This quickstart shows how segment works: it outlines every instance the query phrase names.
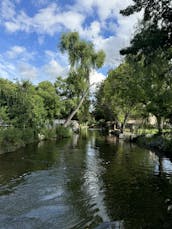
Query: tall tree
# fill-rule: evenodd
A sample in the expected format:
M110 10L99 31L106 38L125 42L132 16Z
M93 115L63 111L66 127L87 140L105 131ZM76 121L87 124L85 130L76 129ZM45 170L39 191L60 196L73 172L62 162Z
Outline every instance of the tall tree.
M69 76L67 80L70 86L71 90L78 98L77 105L69 115L65 122L64 126L68 126L69 125L71 120L78 111L87 97L89 93L90 83L89 78L91 70L96 68L100 68L103 64L105 57L103 50L96 52L92 43L80 39L79 34L76 32L69 32L71 33L66 33L62 35L59 46L62 53L63 53L67 52L70 65L70 71Z

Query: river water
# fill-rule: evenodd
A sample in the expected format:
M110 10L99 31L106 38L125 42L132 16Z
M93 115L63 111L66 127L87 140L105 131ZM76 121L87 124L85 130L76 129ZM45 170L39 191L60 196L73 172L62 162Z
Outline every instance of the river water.
M30 145L16 152L0 155L0 229L31 229L38 228L42 229L46 228L51 229L90 229L95 228L103 222L114 221L113 228L137 229L162 228L172 228L172 163L170 159L160 154L156 154L149 150L142 149L137 146L120 142L113 137L108 136L104 136L95 131L91 131L81 135L74 135L72 139L66 139L59 142L43 142L36 145Z

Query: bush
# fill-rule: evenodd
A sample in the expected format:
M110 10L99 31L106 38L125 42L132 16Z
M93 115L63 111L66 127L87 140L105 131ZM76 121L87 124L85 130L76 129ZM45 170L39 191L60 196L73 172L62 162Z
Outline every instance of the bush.
M44 139L46 140L50 140L56 138L56 129L54 128L48 129L50 128L46 128L42 130L41 133L43 136L44 134Z
M67 127L61 126L60 125L56 127L56 132L57 138L66 138L71 137L72 133L72 130L69 128L65 128Z
M34 130L31 128L25 128L27 129L23 129L22 132L22 139L26 144L34 142L34 141L38 139L35 139Z
M22 131L20 129L14 128L8 128L6 129L1 131L1 144L5 146L11 145L16 146L24 145L24 143L22 139Z

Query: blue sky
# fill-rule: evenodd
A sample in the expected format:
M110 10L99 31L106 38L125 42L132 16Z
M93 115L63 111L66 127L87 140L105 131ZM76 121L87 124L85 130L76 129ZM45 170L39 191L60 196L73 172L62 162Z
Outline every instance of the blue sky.
M124 17L119 14L119 10L124 8L130 4L133 0L64 0L1 0L0 5L0 77L7 78L11 80L18 79L28 79L35 83L45 80L54 81L58 75L66 77L69 67L67 56L60 53L58 49L58 44L62 33L69 31L78 31L81 37L92 42L97 50L102 49L106 52L106 60L104 66L98 71L93 71L90 77L92 82L98 82L105 78L108 70L117 67L122 60L119 54L119 50L128 45L134 31L134 27L137 23L141 14L128 17Z

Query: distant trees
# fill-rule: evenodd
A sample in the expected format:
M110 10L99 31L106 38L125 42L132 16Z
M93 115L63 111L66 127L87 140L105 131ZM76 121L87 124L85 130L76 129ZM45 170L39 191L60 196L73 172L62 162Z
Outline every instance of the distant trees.
M41 129L46 123L57 117L60 112L60 101L59 97L56 93L56 89L54 85L47 81L41 82L38 86L34 86L31 82L27 81L17 82L15 83L4 79L0 79L0 118L4 121L13 126L19 128L32 128L36 131Z

